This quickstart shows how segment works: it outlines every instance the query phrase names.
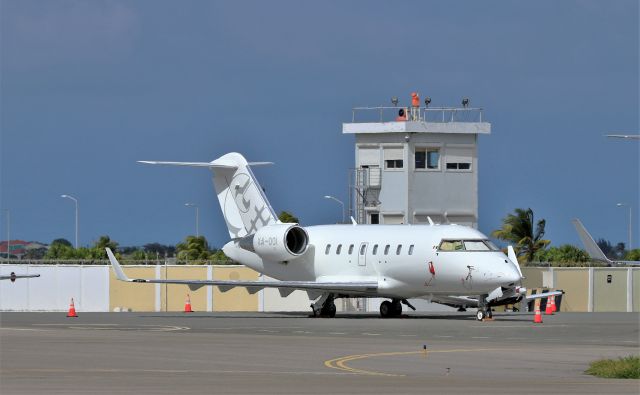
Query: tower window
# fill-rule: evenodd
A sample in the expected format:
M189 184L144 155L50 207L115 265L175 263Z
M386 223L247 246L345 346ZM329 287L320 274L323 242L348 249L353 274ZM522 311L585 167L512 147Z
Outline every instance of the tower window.
M388 169L402 169L403 167L403 160L401 159L397 160L385 160L385 168Z

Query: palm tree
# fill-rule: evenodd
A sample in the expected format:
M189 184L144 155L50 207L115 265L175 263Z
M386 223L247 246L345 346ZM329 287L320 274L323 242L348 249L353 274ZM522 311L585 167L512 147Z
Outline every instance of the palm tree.
M535 253L539 250L544 250L550 242L550 240L541 239L544 236L546 220L542 219L537 222L534 230L534 216L532 210L529 208L525 210L519 208L514 210L514 214L509 214L503 220L502 228L491 233L493 237L509 242L513 243L517 255L528 262L532 261Z
M195 260L205 260L209 259L210 252L208 244L204 236L196 236L190 235L185 238L185 241L176 245L176 249L178 254L178 259Z

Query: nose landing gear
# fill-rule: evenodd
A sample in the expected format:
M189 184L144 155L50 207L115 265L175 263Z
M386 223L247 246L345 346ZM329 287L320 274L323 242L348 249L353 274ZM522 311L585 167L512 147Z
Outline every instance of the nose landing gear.
M482 321L485 319L492 319L492 311L490 307L488 305L487 299L487 295L480 295L478 298L478 309L476 314L476 318L478 321Z

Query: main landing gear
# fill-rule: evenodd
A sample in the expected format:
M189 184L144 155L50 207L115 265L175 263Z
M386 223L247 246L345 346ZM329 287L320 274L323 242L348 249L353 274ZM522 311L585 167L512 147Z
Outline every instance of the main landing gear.
M386 318L399 317L402 313L402 303L415 311L416 309L408 300L404 299L400 300L401 299L392 299L392 301L383 301L380 306L380 314L382 318Z
M334 302L334 294L325 294L316 302L311 305L312 311L314 317L321 317L334 318L336 314L336 306Z

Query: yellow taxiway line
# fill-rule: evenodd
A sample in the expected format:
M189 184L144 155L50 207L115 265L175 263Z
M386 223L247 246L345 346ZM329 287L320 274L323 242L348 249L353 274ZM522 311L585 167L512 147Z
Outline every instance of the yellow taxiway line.
M371 371L353 368L346 365L347 362L369 358L406 355L411 355L422 354L426 355L434 353L474 352L485 351L496 351L501 349L491 348L479 348L475 349L460 349L438 350L422 350L418 351L396 352L377 353L353 355L349 355L325 361L324 365L329 368L340 370L355 374L397 377L402 377L407 375Z

